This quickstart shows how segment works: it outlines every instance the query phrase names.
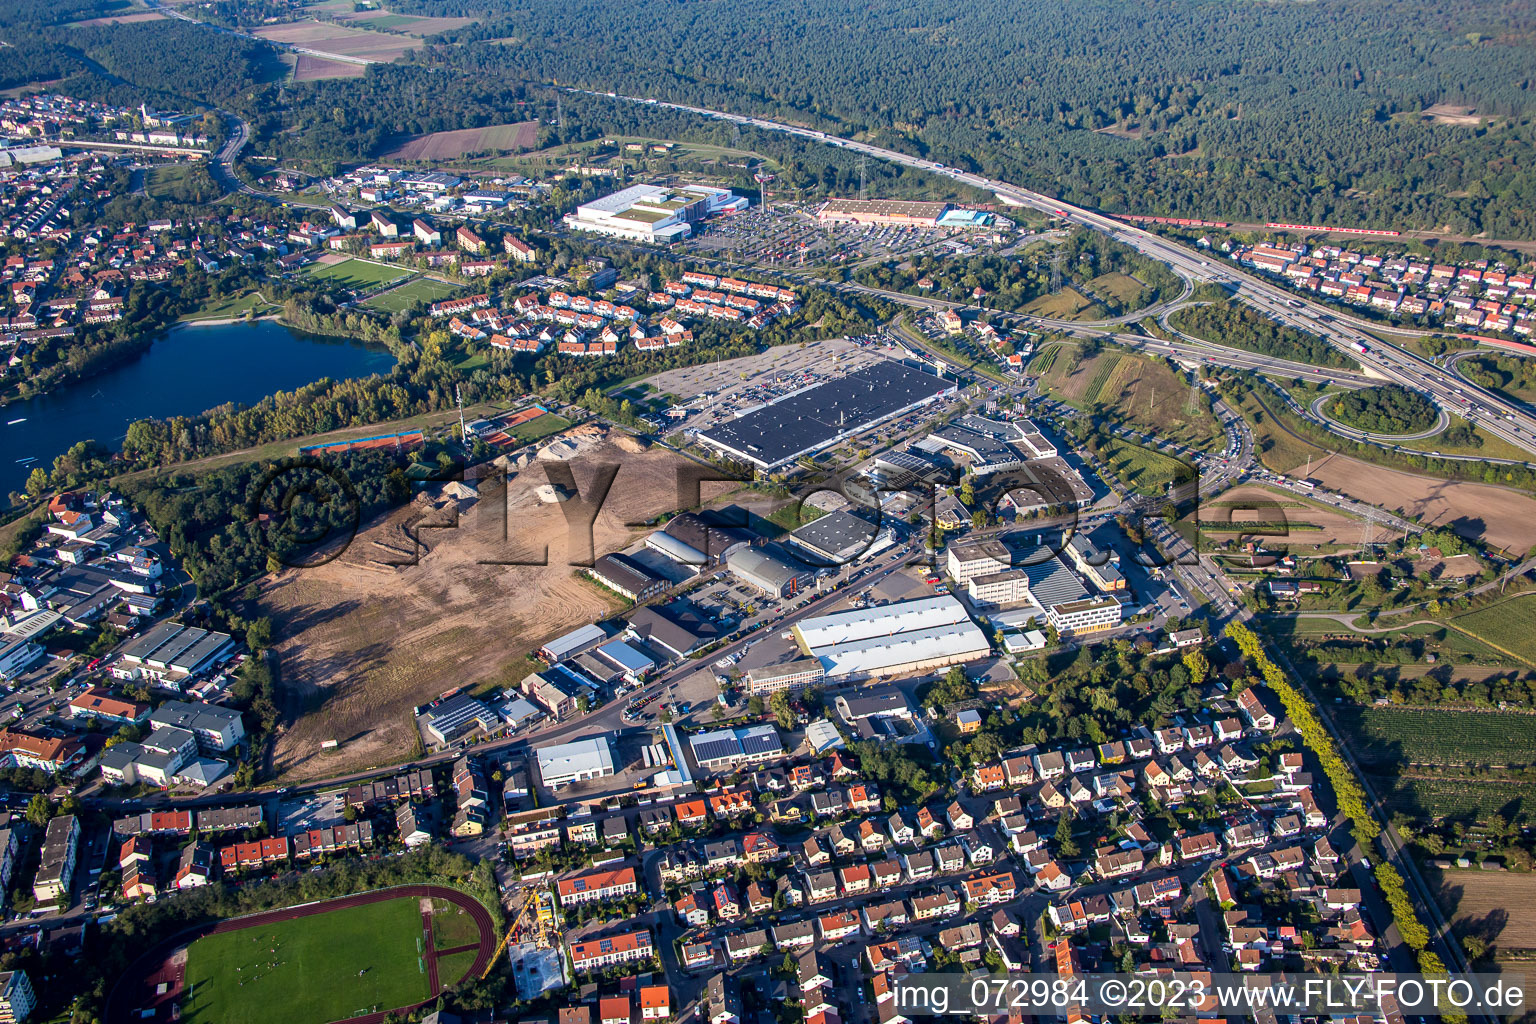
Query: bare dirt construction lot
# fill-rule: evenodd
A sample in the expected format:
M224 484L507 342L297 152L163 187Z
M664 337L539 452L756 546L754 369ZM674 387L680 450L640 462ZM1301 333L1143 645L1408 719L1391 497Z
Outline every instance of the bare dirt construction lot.
M266 26L254 30L253 34L273 42L329 53L387 62L399 59L405 51L415 47L420 43L418 38L351 29L340 26L307 20L297 22Z
M1254 486L1240 486L1222 492L1217 498L1202 505L1200 512L1202 527L1212 533L1224 533L1218 524L1263 522L1274 526L1250 532L1263 536L1266 544L1303 546L1308 545L1357 543L1361 537L1361 521L1335 509L1319 507L1291 495ZM1396 540L1397 534L1378 526L1372 535L1377 541Z
M1477 125L1485 118L1472 108L1447 104L1436 104L1423 110L1421 114L1421 119L1437 123L1462 126Z
M349 62L329 60L308 54L298 54L293 72L293 81L300 82L329 79L362 77L367 71L364 65Z
M457 502L447 495L418 500L363 529L338 559L313 569L289 570L267 584L260 604L276 625L284 717L273 755L273 771L286 778L301 779L391 762L408 756L417 742L411 708L457 686L518 682L525 671L521 657L554 636L622 609L623 603L572 568L567 514L579 520L592 515L590 503L602 466L617 467L606 501L598 508L591 532L594 556L616 551L643 532L625 524L650 519L678 508L677 468L691 463L663 449L640 453L599 438L568 460L580 500L546 503L552 478L544 459L512 472L504 490L494 479L479 482L479 500ZM494 564L536 561L546 544L548 566ZM705 485L702 498L707 501L726 485ZM321 754L321 742L339 740L339 749ZM422 541L418 564L410 564L416 538Z
M498 153L531 150L537 147L538 121L528 121L469 129L439 132L413 137L396 146L382 157L390 159L429 162L458 159L470 153Z
M1451 528L1467 538L1478 538L1495 547L1524 555L1536 542L1536 498L1515 491L1486 484L1441 480L1383 468L1338 455L1331 455L1312 466L1311 477L1328 488L1369 503L1418 517L1426 525Z

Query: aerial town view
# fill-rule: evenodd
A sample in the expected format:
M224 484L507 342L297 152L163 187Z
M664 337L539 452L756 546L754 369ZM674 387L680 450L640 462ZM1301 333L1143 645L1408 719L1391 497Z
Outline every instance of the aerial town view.
M909 3L535 0L15 0L0 4L0 1017L0 1024L908 1024L947 1016L978 1024L1532 1024L1536 942L1536 9L1488 0Z

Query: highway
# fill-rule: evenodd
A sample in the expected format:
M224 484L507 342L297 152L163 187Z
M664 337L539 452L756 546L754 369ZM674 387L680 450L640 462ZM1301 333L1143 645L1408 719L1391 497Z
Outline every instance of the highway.
M1442 408L1472 421L1490 434L1536 453L1536 417L1519 405L1469 382L1432 361L1378 339L1359 325L1366 323L1321 303L1298 297L1286 289L1219 259L1213 263L1206 254L1194 252L1166 239L1103 214L1001 181L953 168L923 158L768 119L614 93L572 89L576 92L628 102L663 107L818 141L906 167L939 175L994 194L1006 206L1033 209L1107 234L1147 256L1164 262L1189 281L1237 285L1237 298L1279 322L1321 336L1356 359L1369 373L1424 393Z

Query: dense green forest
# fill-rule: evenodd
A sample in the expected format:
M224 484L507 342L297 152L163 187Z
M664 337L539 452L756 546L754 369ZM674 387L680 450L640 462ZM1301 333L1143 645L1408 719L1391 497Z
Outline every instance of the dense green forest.
M278 84L271 48L236 37L169 21L50 32L65 64L106 71L71 79L72 92L116 97L125 83L227 106L254 120L258 152L325 163L367 159L390 137L553 114L552 83L644 95L802 122L998 176L1107 211L1449 229L1498 237L1536 237L1536 53L1536 9L1523 3L1458 0L1442 5L1366 0L1347 5L1186 3L1131 7L1120 0L944 3L914 0L871 7L844 0L611 5L594 0L398 0L390 6L405 13L468 14L478 23L434 38L416 53L417 65L374 65L363 78ZM569 93L553 141L585 140L606 132L704 140L733 130L689 115ZM746 129L743 145L785 151L802 182L846 187L851 154ZM90 12L74 0L63 14L0 17L25 48L49 34L38 27Z
M1459 362L1458 367L1474 384L1518 396L1523 395L1527 396L1536 391L1536 362L1521 357L1480 353Z
M1387 385L1345 393L1331 403L1330 413L1340 421L1361 430L1386 434L1404 434L1426 430L1435 424L1438 415L1435 407L1425 396L1397 385Z
M604 4L594 0L404 0L400 9L484 15L486 21L443 37L423 55L433 66L477 74L498 73L788 118L1002 176L1101 208L1253 220L1280 219L1480 228L1500 236L1536 231L1536 213L1523 198L1533 192L1533 10L1527 4L1470 2L1426 6L1401 0L1371 0L1345 5L1183 3L1132 7L1118 0L948 3L922 0L871 6L844 0L783 0L770 4ZM1419 113L1436 104L1474 107L1498 127L1420 122Z
M1176 329L1192 336L1220 344L1262 353L1276 358L1322 366L1351 369L1355 364L1321 337L1278 324L1250 307L1228 300L1181 308L1168 316L1168 323Z
M960 258L924 254L911 260L862 267L854 278L865 285L964 302L972 301L973 288L981 287L987 295L981 300L987 307L1018 311L1050 292L1051 276L1049 262L1053 254L1060 254L1063 284L1075 287L1101 302L1113 316L1135 311L1153 303L1178 298L1183 284L1166 264L1142 256L1133 249L1105 235L1086 229L1075 229L1061 245L1040 244L1014 256L986 253ZM1111 272L1135 277L1142 288L1118 302L1102 289L1088 288L1088 281ZM932 282L932 288L918 287L925 278Z

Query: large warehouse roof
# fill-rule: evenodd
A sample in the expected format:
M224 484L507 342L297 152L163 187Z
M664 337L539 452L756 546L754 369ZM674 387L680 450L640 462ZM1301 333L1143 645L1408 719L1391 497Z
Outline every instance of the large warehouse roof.
M795 544L814 556L833 564L842 564L872 546L878 533L878 527L869 517L845 511L837 511L822 516L792 532L790 538Z
M1054 605L1078 600L1088 596L1088 592L1079 579L1056 555L1043 561L1021 567L1028 577L1030 593L1037 604L1047 609Z
M936 223L949 208L949 204L935 201L869 200L846 198L833 198L826 201L819 212L829 215L900 218L932 221Z
M776 593L781 591L795 578L803 574L806 570L793 565L777 555L777 550L771 548L741 548L732 552L726 559L727 566L731 572L743 581L766 591Z
M792 394L731 421L699 432L698 438L719 450L769 469L956 389L955 383L898 362L883 361Z
M979 627L967 619L966 623L912 630L887 636L879 636L814 649L825 665L828 678L855 674L877 674L903 665L944 660L957 660L967 655L981 657L990 652L990 643Z
M939 595L880 606L834 613L802 620L794 629L806 646L813 649L877 638L888 638L898 633L971 623L962 603L951 595Z
M557 784L553 780L570 779L581 775L602 776L612 775L614 771L613 756L609 738L605 735L556 745L546 746L535 750L542 779L549 785Z

